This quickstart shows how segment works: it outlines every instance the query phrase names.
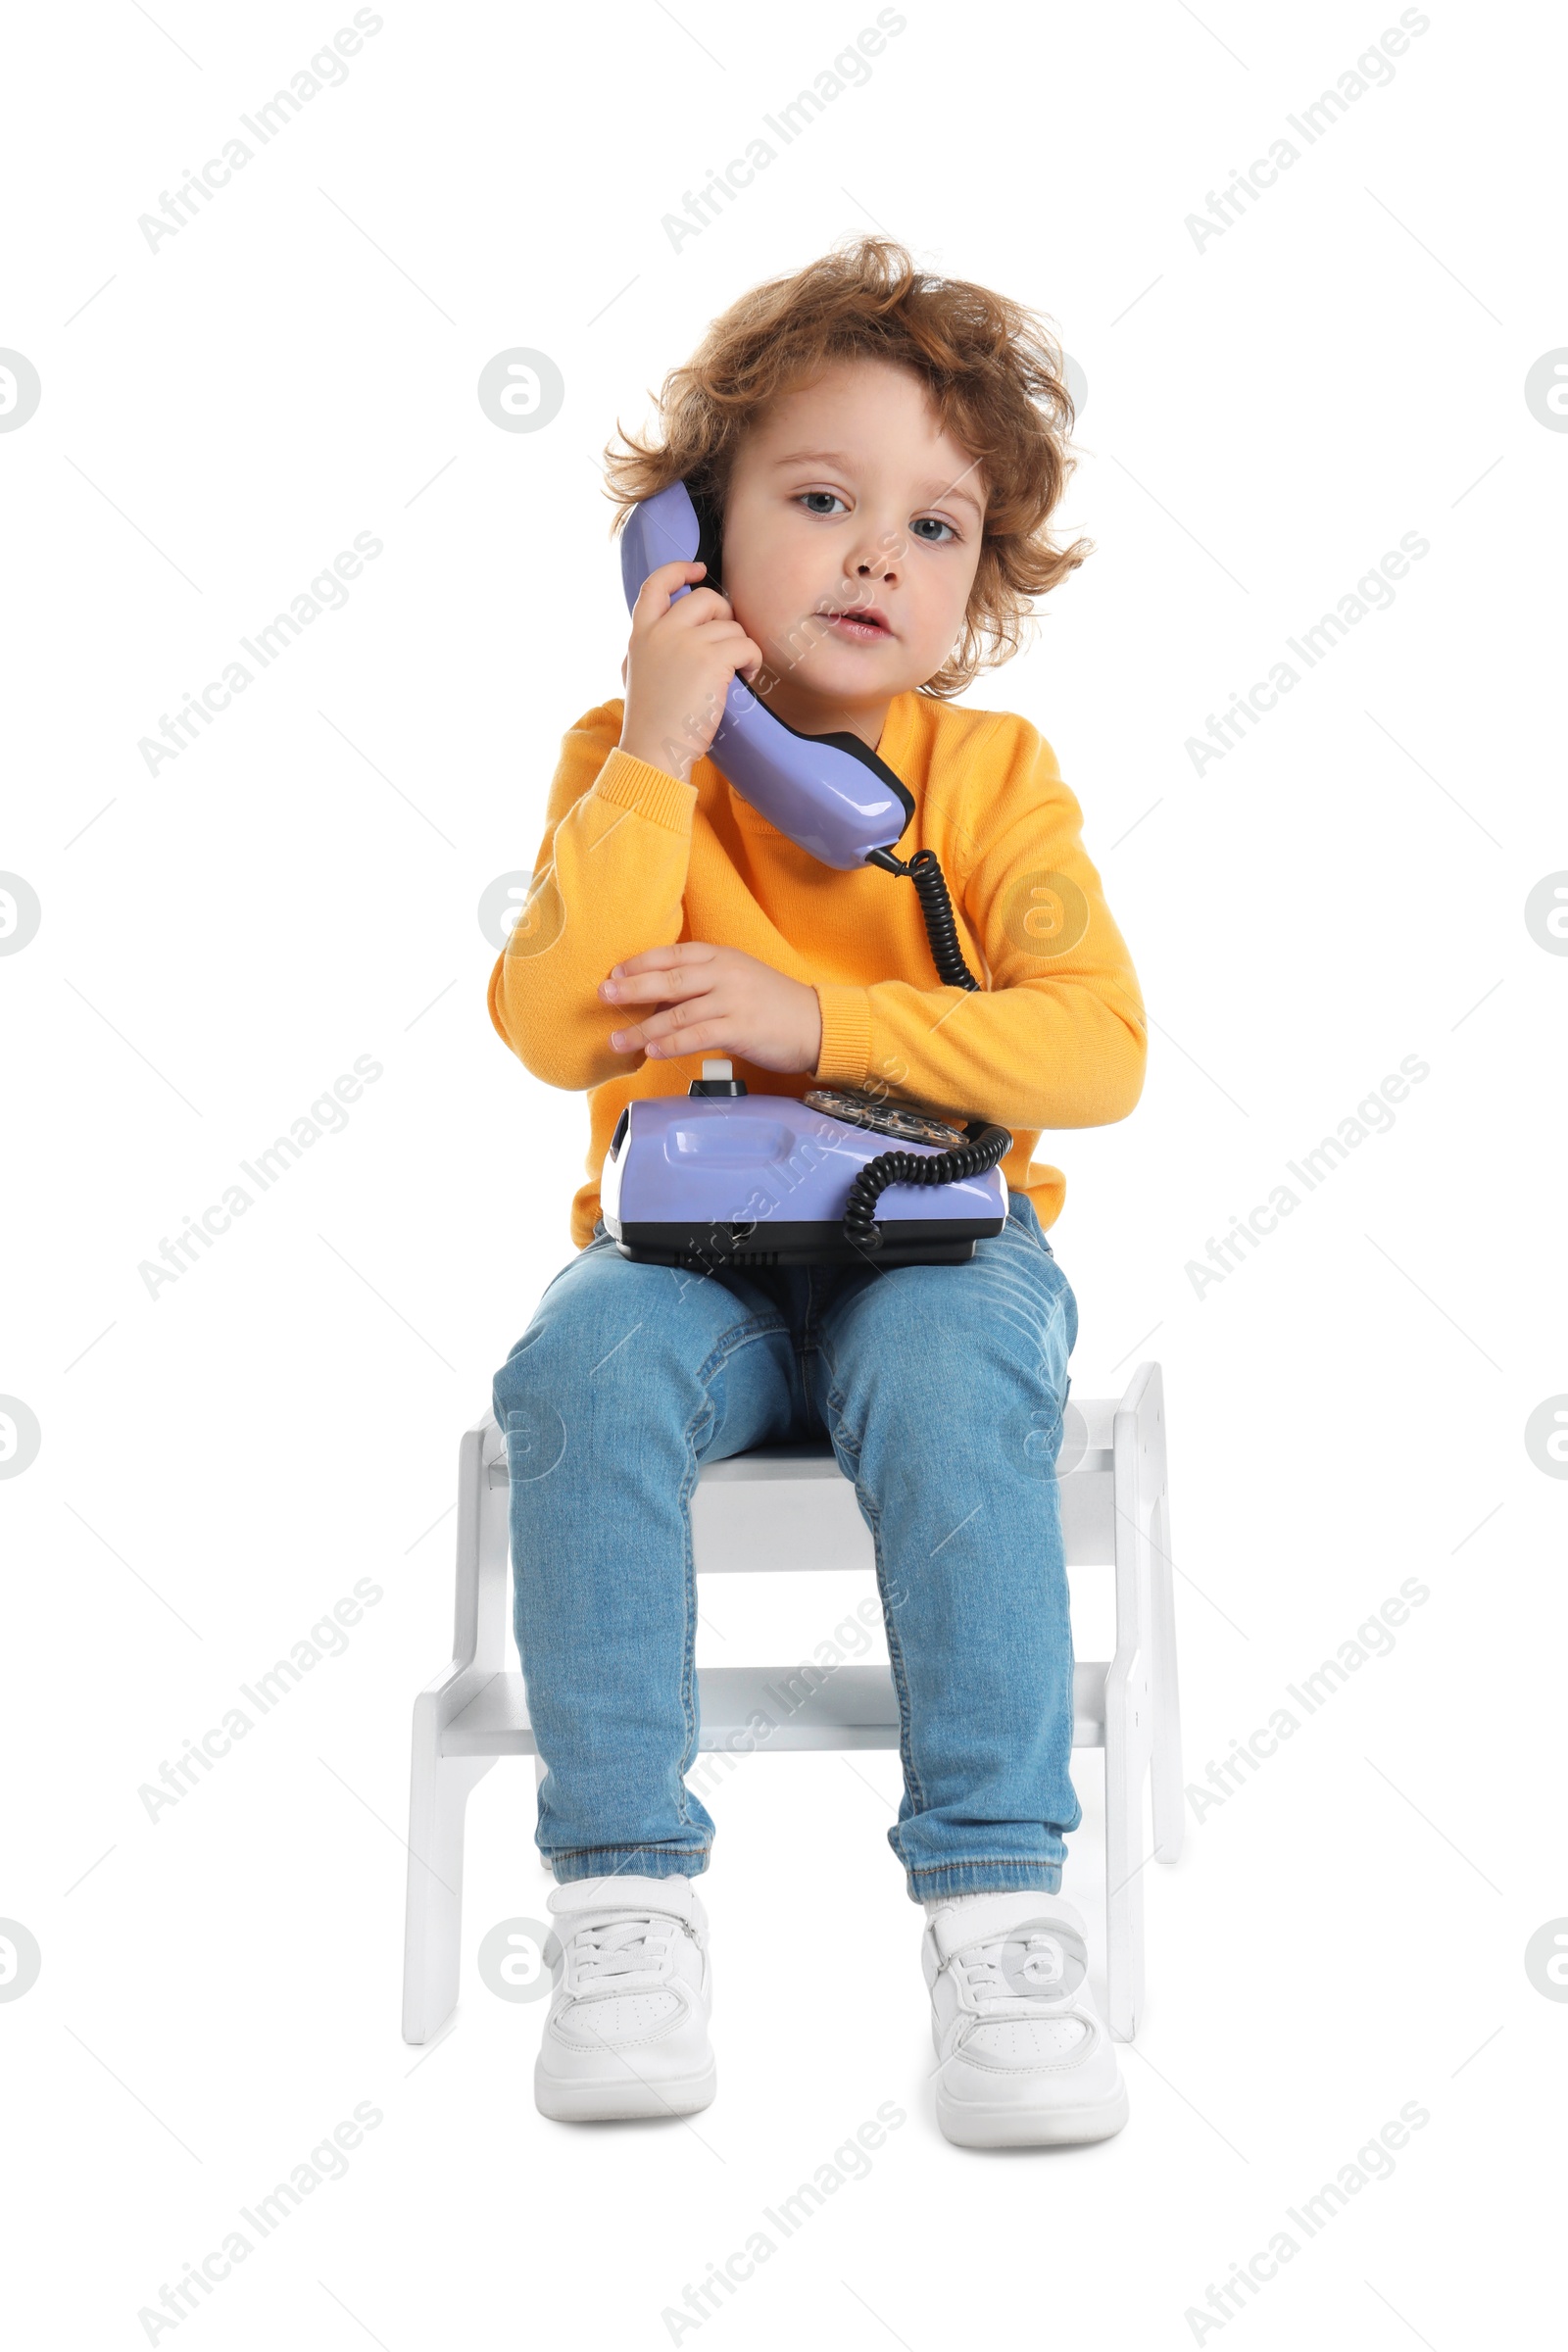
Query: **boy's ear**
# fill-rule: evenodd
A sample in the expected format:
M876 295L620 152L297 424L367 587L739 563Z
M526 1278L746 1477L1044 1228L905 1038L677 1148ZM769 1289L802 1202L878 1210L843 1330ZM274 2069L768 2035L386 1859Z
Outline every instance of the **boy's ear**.
M696 489L689 480L685 485L698 519L700 536L696 560L704 563L707 567L702 586L721 590L721 532L718 507L710 495Z

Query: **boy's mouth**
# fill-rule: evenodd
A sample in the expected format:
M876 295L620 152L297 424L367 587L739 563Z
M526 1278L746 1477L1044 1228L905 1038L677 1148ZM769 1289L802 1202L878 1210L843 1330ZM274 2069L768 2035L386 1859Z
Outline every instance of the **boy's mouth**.
M854 608L828 612L822 616L836 632L855 641L869 643L890 640L894 634L886 617L876 607Z

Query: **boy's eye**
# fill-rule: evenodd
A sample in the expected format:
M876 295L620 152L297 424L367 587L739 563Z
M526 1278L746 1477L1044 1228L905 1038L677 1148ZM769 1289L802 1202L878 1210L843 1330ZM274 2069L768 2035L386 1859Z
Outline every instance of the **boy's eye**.
M922 516L914 519L910 525L911 533L931 544L946 544L947 540L957 537L955 527L942 518L933 516ZM945 539L938 534L947 534Z
M836 494L821 490L813 490L801 494L800 501L809 513L816 514L827 514L835 505L848 512L845 502ZM826 502L820 504L812 502Z

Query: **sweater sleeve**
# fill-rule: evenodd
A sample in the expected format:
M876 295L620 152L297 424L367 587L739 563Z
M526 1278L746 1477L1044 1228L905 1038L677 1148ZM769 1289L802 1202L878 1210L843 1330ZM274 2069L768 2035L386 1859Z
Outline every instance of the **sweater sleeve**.
M860 1087L879 1079L936 1108L965 1109L1016 1129L1062 1129L1106 1124L1128 1116L1141 1096L1147 1059L1147 1025L1139 984L1124 941L1106 906L1098 873L1082 847L1080 806L1061 778L1054 750L1031 725L998 716L1002 741L974 762L945 832L944 858L965 869L946 876L971 937L982 944L989 984L974 992L890 981L865 986L818 986L824 1035L816 1074L819 1081Z
M564 1090L587 1090L627 1071L627 1057L609 1047L609 1035L625 1014L597 998L597 988L614 963L651 947L674 944L680 937L697 789L618 750L621 705L615 701L589 712L565 735L549 799L546 826L524 907L493 970L487 995L491 1019L499 1034L534 1075Z

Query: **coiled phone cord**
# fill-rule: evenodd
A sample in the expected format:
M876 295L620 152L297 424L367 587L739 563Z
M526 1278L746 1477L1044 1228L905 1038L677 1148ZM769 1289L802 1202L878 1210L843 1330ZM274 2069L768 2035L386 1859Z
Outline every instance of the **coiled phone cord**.
M934 962L940 979L946 984L977 992L979 984L965 962L959 944L950 896L938 858L929 848L922 848L906 863L888 849L871 851L865 861L912 880L918 896Z
M1011 1148L1013 1136L1002 1126L973 1122L965 1143L935 1155L893 1150L879 1154L860 1171L851 1189L843 1219L843 1237L857 1249L874 1254L884 1238L874 1221L875 1204L882 1192L894 1184L942 1185L978 1175L997 1165ZM887 850L872 851L866 861L911 879L917 892L936 969L943 983L977 992L980 985L967 966L960 948L949 891L938 858L930 849L920 849L906 864Z
M874 1222L875 1203L883 1191L893 1184L941 1185L981 1174L999 1163L1012 1146L1011 1132L997 1125L986 1125L960 1146L934 1155L895 1150L880 1153L863 1167L851 1188L843 1219L844 1238L858 1250L873 1252L882 1247L883 1236Z

